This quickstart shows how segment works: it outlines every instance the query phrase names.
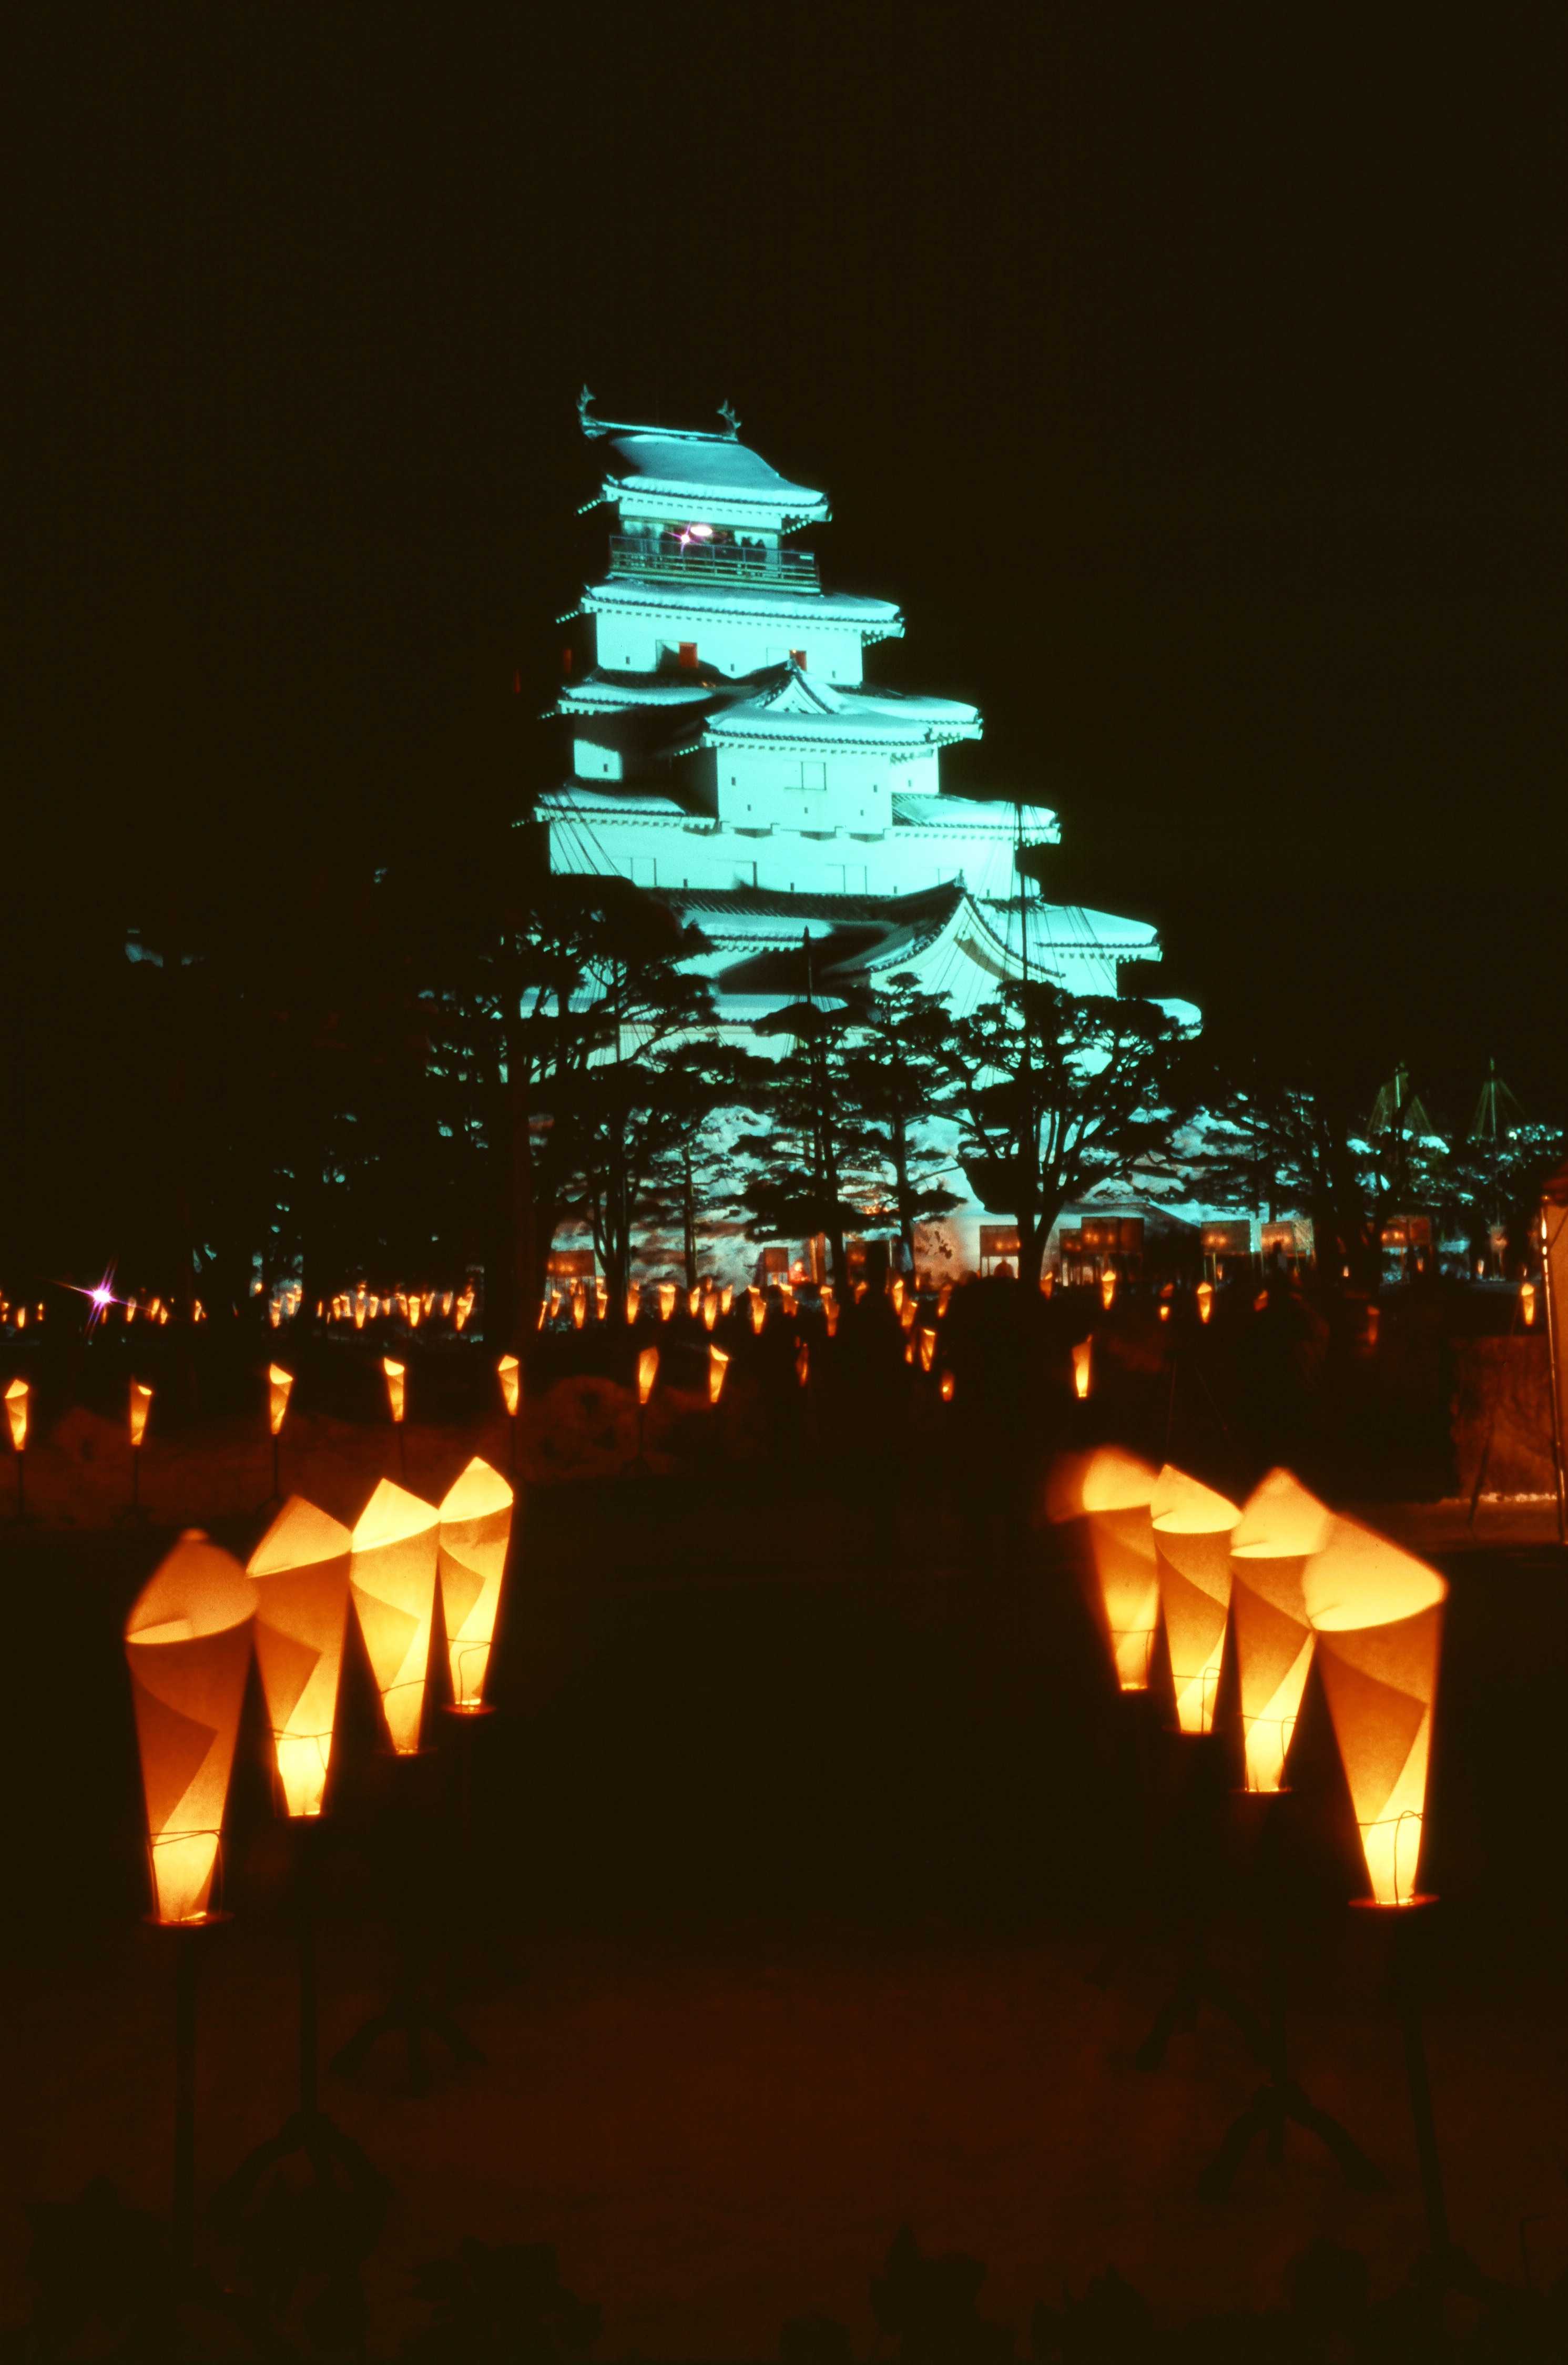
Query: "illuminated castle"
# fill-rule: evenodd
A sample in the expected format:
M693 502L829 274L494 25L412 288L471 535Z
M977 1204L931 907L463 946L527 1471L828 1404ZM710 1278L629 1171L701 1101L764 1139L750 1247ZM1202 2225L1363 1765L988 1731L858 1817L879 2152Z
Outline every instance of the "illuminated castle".
M979 711L962 701L879 689L865 680L867 649L904 631L894 602L823 588L816 554L792 538L829 521L826 495L787 479L739 439L734 418L712 433L599 420L587 393L578 401L583 432L603 454L598 505L612 511L605 569L571 614L591 622L593 658L563 689L555 713L567 726L572 778L540 799L554 871L617 873L655 892L700 927L711 948L697 964L711 978L723 1026L739 1029L801 997L808 935L815 991L831 999L836 982L909 970L963 1013L1027 968L1077 993L1115 993L1119 964L1159 958L1157 931L1144 923L1048 902L1016 866L1018 852L1058 842L1055 813L1038 805L945 790L939 775L943 747L981 736ZM946 1226L962 1262L977 1261L964 1214Z

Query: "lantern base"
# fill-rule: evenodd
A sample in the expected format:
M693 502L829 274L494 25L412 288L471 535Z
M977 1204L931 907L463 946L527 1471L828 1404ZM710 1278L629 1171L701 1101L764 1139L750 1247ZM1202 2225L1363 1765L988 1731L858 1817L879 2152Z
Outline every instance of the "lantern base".
M448 1702L442 1705L441 1712L444 1715L465 1720L491 1716L499 1712L495 1704L481 1699L471 1702Z
M176 1933L197 1931L230 1922L235 1918L230 1911L217 1909L182 1920L170 1920L151 1911L140 1917L145 1925L156 1929Z
M1258 2136L1263 2136L1271 2162L1282 2161L1286 2129L1291 2124L1316 2136L1330 2155L1352 2190L1367 2193L1387 2191L1389 2180L1337 2120L1316 2105L1294 2079L1283 2074L1282 2063L1227 2131L1215 2157L1199 2179L1198 2192L1206 2202L1227 2199L1248 2150Z
M1383 1900L1368 1897L1354 1897L1348 1901L1352 1909L1377 1913L1405 1915L1434 1907L1441 1900L1437 1893L1419 1893L1401 1901Z
M373 2050L385 2036L402 2037L406 2044L407 2090L417 2097L429 2092L431 2077L425 2040L433 2037L442 2045L455 2065L486 2067L486 2057L450 2013L428 2001L410 1982L404 1982L386 2010L370 2017L330 2059L330 2073L352 2080L364 2067Z

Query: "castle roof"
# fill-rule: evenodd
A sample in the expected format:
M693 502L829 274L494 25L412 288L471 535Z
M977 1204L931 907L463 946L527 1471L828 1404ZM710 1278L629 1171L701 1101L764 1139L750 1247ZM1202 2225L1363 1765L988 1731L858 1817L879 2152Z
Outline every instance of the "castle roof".
M964 701L886 691L875 693L836 688L790 660L775 682L753 696L727 705L709 717L705 734L711 743L784 741L896 748L922 746L980 737L979 710Z
M729 434L615 424L604 430L607 444L604 497L623 504L646 497L658 505L674 500L717 522L751 521L755 513L766 512L794 523L824 522L831 513L825 493L789 481L756 452Z

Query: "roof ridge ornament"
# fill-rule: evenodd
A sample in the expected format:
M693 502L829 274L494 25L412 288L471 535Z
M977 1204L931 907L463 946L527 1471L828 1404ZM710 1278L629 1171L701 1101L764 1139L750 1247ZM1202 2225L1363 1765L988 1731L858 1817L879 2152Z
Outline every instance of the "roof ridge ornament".
M741 421L731 402L726 398L717 406L718 414L725 422L730 440L737 440Z
M577 405L580 427L586 437L600 436L608 432L608 423L591 417L590 407L596 398L585 381L577 398Z

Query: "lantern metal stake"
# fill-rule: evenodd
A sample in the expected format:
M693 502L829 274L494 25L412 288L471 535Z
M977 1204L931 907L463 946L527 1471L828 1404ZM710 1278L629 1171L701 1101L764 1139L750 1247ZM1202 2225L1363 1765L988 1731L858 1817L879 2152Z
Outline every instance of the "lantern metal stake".
M484 2066L486 2057L452 2015L430 1996L428 1977L431 1962L428 1925L417 1897L400 1901L397 1969L387 2007L369 2017L332 2057L331 2072L352 2079L357 2073L384 2036L401 2036L406 2047L407 2090L417 2097L428 2093L431 2082L426 2037L437 2038L457 2066ZM396 1802L395 1821L404 1842L399 1859L406 1876L412 1853L416 1810L412 1785L427 1778L440 1754L429 1748L391 1756Z
M1267 2023L1259 2055L1266 2072L1265 2082L1226 2133L1215 2154L1199 2180L1199 2194L1206 2202L1227 2199L1251 2143L1262 2135L1270 2161L1282 2162L1286 2128L1293 2124L1317 2137L1353 2190L1368 2193L1387 2191L1389 2181L1340 2123L1315 2103L1290 2073L1285 2034L1285 1891L1277 1853L1279 1803L1287 1791L1236 1793L1238 1808L1265 1819L1257 1854L1266 1954Z
M1425 1909L1436 1903L1436 1898L1420 1898L1406 1908L1371 1908L1394 1913L1395 1924L1393 1936L1394 1996L1400 2019L1414 2130L1416 2137L1429 2243L1434 2258L1441 2262L1453 2257L1432 2102L1420 2008L1417 1950Z

